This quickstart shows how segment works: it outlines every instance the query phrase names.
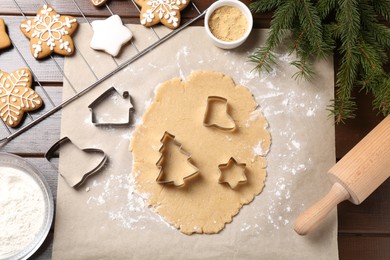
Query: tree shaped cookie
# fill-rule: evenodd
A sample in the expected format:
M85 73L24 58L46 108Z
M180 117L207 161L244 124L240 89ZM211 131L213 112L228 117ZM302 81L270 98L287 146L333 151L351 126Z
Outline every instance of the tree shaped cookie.
M10 46L11 44L10 40L7 34L4 21L1 17L0 20L0 49L6 48Z
M78 26L77 20L71 16L63 16L59 14L50 6L44 5L38 12L35 18L30 18L24 21L20 26L20 28L24 35L30 39L30 46L32 55L37 59L45 58L54 52L63 55L69 55L73 54L74 50L73 40L72 40L71 36Z
M169 28L173 29L177 28L180 24L180 11L187 7L191 0L134 0L141 7L140 20L141 24L149 27L154 25L160 22Z
M32 79L31 73L28 69L24 68L23 69L19 69L9 74L3 71L0 71L0 115L2 119L8 126L12 127L16 127L20 122L23 117L25 111L30 111L38 109L43 103L41 98L35 91L31 89Z

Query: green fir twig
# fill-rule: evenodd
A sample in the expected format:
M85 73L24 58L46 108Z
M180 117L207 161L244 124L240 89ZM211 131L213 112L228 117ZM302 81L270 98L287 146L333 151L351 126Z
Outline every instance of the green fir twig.
M390 76L383 68L387 60L387 51L390 46L390 29L378 20L380 15L390 23L390 0L384 0L279 0L256 0L250 5L254 12L273 12L269 35L264 46L258 47L249 59L255 64L255 70L271 71L276 62L276 58L274 52L285 39L290 39L289 51L296 53L298 59L290 63L299 70L292 77L297 80L312 80L316 74L311 61L318 59L324 59L336 52L340 55L336 79L336 94L328 108L334 117L337 123L343 122L355 116L356 106L355 99L352 95L354 87L360 87L362 91L373 94L373 108L377 110L384 115L390 114Z

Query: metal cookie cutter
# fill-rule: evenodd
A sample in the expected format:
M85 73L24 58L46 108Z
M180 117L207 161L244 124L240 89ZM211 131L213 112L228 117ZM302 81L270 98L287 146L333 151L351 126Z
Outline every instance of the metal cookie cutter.
M192 163L191 158L191 154L186 151L182 148L182 144L177 141L174 135L173 135L166 131L160 141L162 145L159 150L159 151L161 155L159 159L156 163L156 165L160 170L158 177L156 178L156 182L160 184L172 184L177 187L179 187L185 185L185 181L191 178L197 174L199 173L199 169L193 164ZM168 141L168 140L172 141L180 150L181 153L188 157L187 160L188 164L194 169L194 172L184 176L182 179L182 183L177 183L173 180L166 179L166 175L164 171L164 165L165 155L164 157L165 150L165 146Z
M247 182L247 178L245 172L246 168L246 164L244 163L238 163L232 156L227 163L218 165L219 170L220 172L220 176L218 181L220 184L227 183L231 189L235 189L239 184L243 184ZM241 173L240 180L235 182L230 181L225 179L224 176L224 171L229 168L232 167L233 167L234 164L234 167L237 167L241 168Z
M131 97L128 91L124 91L122 95L117 91L115 87L110 87L109 89L104 92L97 98L88 106L91 112L92 123L96 126L110 125L113 126L121 126L128 125L130 122L130 115L133 110L134 112L134 108L133 105L131 101ZM102 122L97 119L94 109L98 106L105 100L113 94L129 100L129 109L128 114L127 121L123 122Z
M218 96L208 96L207 101L206 110L204 115L203 124L206 127L214 127L220 130L227 131L234 131L236 127L235 121L233 119L229 114L228 111L228 102L226 98ZM226 116L232 123L232 126L222 126L222 125L210 122L209 121L212 108L212 107L214 103L221 103L225 104Z
M60 174L70 186L76 189L81 186L88 177L92 175L101 170L106 163L108 159L107 155L101 149L91 148L81 149L75 145L73 143L68 137L64 137L57 142L46 152L44 156L51 166L58 171L58 168L52 163L52 159L55 157L56 153L61 150L61 145L71 144L77 149L85 153L95 153L99 154L102 158L98 164L93 168L84 173L81 173L75 177L65 173L60 173ZM72 175L74 174L72 171Z

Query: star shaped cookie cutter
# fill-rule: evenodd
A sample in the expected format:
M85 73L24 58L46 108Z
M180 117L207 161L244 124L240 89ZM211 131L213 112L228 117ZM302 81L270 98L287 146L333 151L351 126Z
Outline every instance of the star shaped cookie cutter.
M92 123L96 126L124 126L130 124L131 120L130 118L131 112L135 111L134 110L134 107L131 101L131 96L128 91L125 91L121 94L116 88L112 86L95 99L88 107L90 109L91 113L91 117ZM116 95L129 100L129 104L128 115L127 120L123 122L109 122L99 121L96 116L94 109L105 100L113 94L117 94Z
M228 112L228 101L226 98L218 96L208 96L207 101L206 110L204 115L203 124L206 127L212 127L225 131L233 131L237 128L235 122ZM223 126L219 124L213 123L209 121L213 104L214 103L218 103L216 102L225 104L226 117L232 122L232 126Z
M175 136L169 132L165 131L163 137L159 140L162 145L159 150L159 151L161 155L159 159L156 163L156 165L160 171L159 172L158 176L155 181L159 184L171 184L175 186L175 187L179 187L184 186L187 180L193 177L199 173L199 169L193 164L192 163L191 154L184 150L181 143L177 141ZM183 177L183 182L178 184L173 180L166 180L165 178L165 174L163 165L165 157L164 155L165 145L167 141L167 139L169 139L178 147L179 147L181 153L188 157L187 159L187 163L194 169L194 172Z
M223 164L219 164L218 167L220 172L220 176L218 182L218 183L223 184L225 183L228 184L231 189L235 189L239 184L243 184L247 183L247 178L245 172L246 168L246 164L244 163L238 163L232 156L227 163ZM235 167L239 167L242 169L241 174L241 180L239 180L236 184L232 184L232 183L228 181L223 178L223 174L224 170L230 167L233 163Z

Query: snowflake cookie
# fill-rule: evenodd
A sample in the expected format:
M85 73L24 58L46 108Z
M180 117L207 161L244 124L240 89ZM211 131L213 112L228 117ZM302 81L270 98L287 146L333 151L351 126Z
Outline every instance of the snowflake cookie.
M19 69L9 74L3 71L0 71L0 115L2 119L8 126L12 127L16 127L20 122L23 117L25 111L30 111L35 110L42 106L43 103L41 98L35 91L31 89L32 79L31 73L28 69L24 68L23 69Z
M74 51L74 45L71 36L78 26L77 20L71 16L63 16L59 14L49 5L44 5L38 12L35 17L26 20L19 26L24 35L30 39L30 46L32 55L37 59L45 58L54 52L63 55L71 55Z
M152 26L160 22L169 28L173 29L177 28L180 24L180 11L187 7L191 0L134 0L141 7L140 20L141 24L148 27Z
M6 31L4 20L1 17L0 20L0 49L6 48L10 46L11 44L10 40Z

